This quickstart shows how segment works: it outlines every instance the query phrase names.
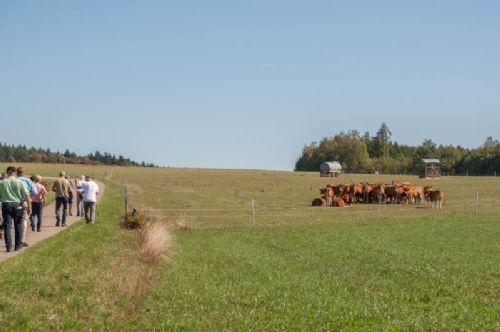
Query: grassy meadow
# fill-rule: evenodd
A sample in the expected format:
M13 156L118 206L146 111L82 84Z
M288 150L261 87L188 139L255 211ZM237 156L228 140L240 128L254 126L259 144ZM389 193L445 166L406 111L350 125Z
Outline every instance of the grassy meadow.
M73 177L88 173L105 182L107 189L100 207L100 221L92 227L79 223L0 265L0 279L5 286L0 294L0 330L104 329L115 330L418 330L500 330L500 177L451 177L430 181L408 176L342 175L334 183L404 181L432 185L445 191L445 204L442 210L408 206L380 206L372 205L358 205L347 208L314 208L309 206L312 199L319 196L318 188L330 181L315 174L267 171L174 169L157 169L26 164L27 171L53 177L62 167ZM147 208L160 221L170 225L175 239L175 247L168 260L151 270L139 253L136 235L117 226L123 210L123 189L126 182L129 191L131 207ZM256 226L252 220L252 197L255 202ZM479 192L479 212L475 213L477 192Z

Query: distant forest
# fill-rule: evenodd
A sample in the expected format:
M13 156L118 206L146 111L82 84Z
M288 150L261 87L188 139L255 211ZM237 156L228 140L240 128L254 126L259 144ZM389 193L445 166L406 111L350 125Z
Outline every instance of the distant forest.
M342 165L344 171L353 172L371 173L375 172L397 174L418 174L422 166L422 158L438 158L441 162L441 170L444 175L493 175L500 171L500 142L492 137L488 137L482 146L475 148L467 148L450 145L438 145L428 138L420 146L411 146L397 143L391 140L392 133L386 124L382 123L381 127L373 138L368 131L362 135L356 130L351 130L346 133L342 132L332 137L325 137L319 143L314 142L304 147L301 155L298 159L295 166L295 171L319 171L320 164L325 161L339 161Z
M53 152L49 149L36 148L32 147L31 148L21 145L17 145L17 146L0 143L0 162L7 162L11 163L22 162L47 163L83 164L94 165L107 165L130 166L157 167L154 164L142 162L140 163L124 157L120 155L118 157L109 153L102 153L98 151L83 156L67 150L63 153L59 152Z

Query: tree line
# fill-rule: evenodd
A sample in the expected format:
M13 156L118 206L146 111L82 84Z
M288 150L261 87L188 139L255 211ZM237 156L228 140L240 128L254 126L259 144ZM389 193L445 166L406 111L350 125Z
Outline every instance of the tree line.
M0 143L0 162L7 162L11 163L22 162L47 163L83 164L88 165L106 165L129 166L156 167L155 164L142 162L140 163L132 160L121 155L117 156L109 153L102 153L98 151L85 155L79 155L66 149L64 153L58 152L54 152L49 149L36 148L34 147L29 148L23 145L9 145L4 143Z
M488 137L482 146L475 148L465 148L460 146L446 145L439 145L427 138L420 146L405 145L392 141L392 134L387 124L383 123L375 136L371 136L369 132L365 132L362 136L358 130L351 130L347 132L341 132L332 137L325 137L319 142L314 142L304 147L301 155L296 162L295 171L318 171L321 163L325 161L339 161L346 172L372 173L376 172L398 174L419 174L422 168L422 159L431 158L440 159L442 174L447 175L493 175L500 170L500 142L492 137Z

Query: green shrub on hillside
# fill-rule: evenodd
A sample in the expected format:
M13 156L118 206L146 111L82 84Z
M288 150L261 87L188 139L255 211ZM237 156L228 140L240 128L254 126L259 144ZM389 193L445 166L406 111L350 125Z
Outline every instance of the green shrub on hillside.
M152 219L148 212L143 210L138 210L134 209L131 211L124 215L123 219L120 224L120 226L126 229L141 229L152 222Z

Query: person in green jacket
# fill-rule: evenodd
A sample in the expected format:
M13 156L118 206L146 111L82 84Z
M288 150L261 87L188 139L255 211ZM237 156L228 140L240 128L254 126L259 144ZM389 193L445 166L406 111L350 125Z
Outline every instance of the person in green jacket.
M31 198L27 189L23 183L18 179L16 177L16 167L10 166L6 170L7 178L0 182L0 201L2 204L2 215L4 222L3 227L5 243L7 253L13 250L19 250L23 248L22 241L23 231L22 226L23 204L25 201L27 213L31 215ZM14 224L15 236L15 245L13 249L12 244L11 227L12 223Z

